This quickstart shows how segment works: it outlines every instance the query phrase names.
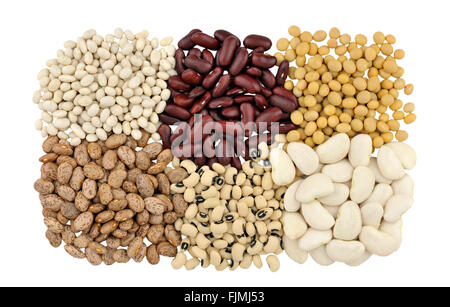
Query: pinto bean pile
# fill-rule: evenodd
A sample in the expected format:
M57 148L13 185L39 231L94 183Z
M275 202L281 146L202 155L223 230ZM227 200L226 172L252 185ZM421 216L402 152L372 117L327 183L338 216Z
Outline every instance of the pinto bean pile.
M275 76L270 70L276 63L276 57L263 53L272 47L272 41L265 36L257 35L247 35L241 47L241 41L234 35L224 30L215 30L214 37L202 32L198 29L194 29L178 42L179 49L175 53L177 76L170 77L168 81L172 96L164 112L160 117L165 124L172 124L182 121L189 122L192 131L195 131L193 114L201 114L204 121L215 121L224 131L228 123L242 123L244 128L254 130L255 126L245 124L256 123L261 129L259 133L263 133L260 123L280 122L284 130L297 128L289 120L289 114L297 108L297 100L295 95L283 88L288 72L288 60L281 63ZM196 164L201 166L207 163L208 157L224 165L231 164L240 170L239 160L228 157L201 156L195 159ZM235 157L241 156L248 160L248 151L240 151L235 148ZM179 134L174 134L172 138L166 137L166 142L172 141ZM209 136L204 135L202 140L206 143L210 142ZM266 140L270 135L260 135L261 140ZM234 134L243 134L244 130L240 129ZM223 140L223 147L227 146L227 140ZM233 138L233 135L226 135L227 138ZM244 134L249 137L249 130ZM217 146L219 151L222 146Z
M182 169L172 169L167 166L172 160L173 156L169 149L163 150L161 143L147 143L148 138L137 141L123 134L111 135L105 142L86 143L86 141L75 147L55 136L47 137L42 146L46 154L39 159L43 164L41 168L41 178L35 182L34 187L39 193L43 210L44 222L48 229L46 235L51 245L58 248L64 241L66 251L75 258L86 258L92 265L120 263L124 263L132 259L140 263L145 256L150 264L158 264L160 256L174 257L177 252L177 247L181 242L181 235L173 225L177 219L183 216L187 206L183 198L170 198L170 185L183 179L187 173Z

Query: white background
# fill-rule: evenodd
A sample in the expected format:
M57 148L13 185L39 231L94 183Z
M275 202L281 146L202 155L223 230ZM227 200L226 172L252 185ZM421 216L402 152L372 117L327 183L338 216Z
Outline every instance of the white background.
M450 45L448 37L450 26L447 1L242 1L83 1L16 1L3 2L0 12L1 34L0 55L1 102L0 188L0 285L71 286L353 286L386 286L449 285L450 266L449 255L450 249L449 156L449 55ZM112 32L117 26L137 32L146 29L154 36L161 38L170 34L176 41L194 27L211 34L217 29L224 28L243 38L252 33L267 35L275 42L278 38L287 36L287 27L296 23L303 30L315 31L336 26L353 36L361 32L369 37L377 30L397 36L397 48L406 49L406 58L399 64L406 69L405 79L415 84L415 93L404 100L416 102L418 121L407 129L410 135L408 143L414 146L419 158L417 167L412 173L416 183L415 202L411 210L404 216L403 243L399 251L387 258L373 257L360 267L354 268L339 264L321 268L310 259L303 265L298 265L285 256L281 258L282 267L278 273L271 273L268 268L219 272L198 268L193 271L173 271L166 257L156 267L146 263L93 267L84 260L72 259L62 248L54 249L47 242L37 193L33 189L33 183L39 176L42 138L33 128L34 120L41 114L31 100L32 93L38 88L36 74L68 39L75 39L88 29L94 28L102 35Z

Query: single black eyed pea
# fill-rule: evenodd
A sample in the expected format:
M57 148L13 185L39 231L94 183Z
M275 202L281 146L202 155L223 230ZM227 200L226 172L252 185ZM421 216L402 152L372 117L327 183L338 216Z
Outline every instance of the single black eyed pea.
M205 186L211 186L214 182L214 178L219 175L214 171L207 169L203 174L201 177L200 182Z
M276 200L280 200L284 198L284 195L287 189L287 187L283 186L284 187L280 187L276 189L275 194L275 198Z
M195 239L197 246L203 250L210 246L211 241L208 239L207 239L205 235L201 233L198 233Z
M232 198L236 200L237 200L241 199L242 195L242 191L240 187L237 185L236 185L232 187Z
M216 267L219 266L222 260L222 258L220 254L216 249L212 249L209 253L210 257L209 256L209 261L212 265Z
M210 209L215 208L215 207L220 205L221 203L219 198L207 198L209 199L205 199L205 201L201 204L203 205L205 209Z
M239 264L240 268L244 269L248 269L251 266L252 262L252 256L247 253L245 253L243 259Z
M252 194L253 192L253 187L249 186L242 186L242 196L246 197Z
M260 241L264 244L267 242L268 238L268 236L266 235L261 235L259 238Z
M256 217L250 209L249 213L246 218L248 222L252 222L252 223L256 222Z
M242 261L244 256L245 249L246 249L245 245L244 245L240 243L234 243L231 249L232 257L232 259L236 262Z
M282 228L281 222L277 221L271 221L267 226L267 228L269 232L276 231L280 231Z
M219 198L220 194L216 187L214 186L210 186L208 189L201 192L201 196L205 199L214 198Z
M262 195L264 191L264 190L261 186L257 186L255 187L254 187L253 191L253 195L255 196Z
M260 235L265 235L267 232L267 227L266 223L265 223L262 221L256 221L255 224L256 229L259 235L262 236Z
M196 216L196 220L201 223L205 223L209 221L209 215L206 213L202 211L199 211Z
M224 178L225 178L225 182L229 185L234 185L235 183L235 175L239 174L238 173L237 169L231 167L226 170Z
M171 184L170 188L171 192L171 193L176 194L183 194L185 192L186 188L186 186L182 183L184 182L180 182L176 184Z
M270 173L267 172L263 175L261 184L263 189L266 191L272 190L273 186L273 184L272 177Z
M268 206L267 201L262 195L258 195L254 198L255 200L256 208L258 209L262 209L267 207Z
M205 223L202 223L197 225L197 228L199 232L205 235L210 235L211 233L211 226L210 228L209 224Z
M226 233L228 229L227 223L226 223L222 221L217 221L219 222L215 222L211 223L210 227L211 231L215 237L220 237Z
M195 198L195 193L196 195L194 188L186 188L186 189L183 195L184 200L188 203L190 203L194 202Z
M277 209L278 210L274 210L270 217L270 219L275 220L276 220L280 219L282 215L282 211Z
M185 266L186 270L192 270L197 267L200 263L200 260L196 258L192 258L188 260L187 260L184 266Z
M226 184L225 184L220 191L220 198L225 200L229 200L231 197L232 185Z
M202 259L200 260L200 264L202 268L207 268L210 264L209 258L205 258L207 259Z
M255 267L258 268L262 268L263 265L260 255L253 255L252 257L252 261Z
M183 224L183 220L180 218L178 218L175 223L174 225L176 230L179 231L180 231Z
M230 212L226 214L225 213L224 220L227 222L232 222L236 220L239 216L240 215L236 212Z
M206 189L204 188L208 188L204 186L200 183L199 183L194 187L196 194L202 194L200 193Z
M270 218L273 213L274 212L272 208L265 208L257 211L256 216L257 220L259 220L263 221L269 218Z
M275 191L273 190L267 190L263 192L263 197L268 201L273 199L275 195Z
M221 249L223 249L227 247L228 243L226 240L222 239L218 239L213 242L213 247L220 250Z
M211 213L211 217L212 221L216 222L217 221L222 220L222 218L226 209L226 207L222 205L220 205L213 209Z
M192 174L193 173L197 170L197 166L196 165L192 160L187 160L187 159L180 162L180 167L184 168L188 173L188 174Z
M244 217L246 217L247 216L249 212L249 208L247 204L248 203L243 200L239 200L237 203L237 208L239 216Z
M213 163L212 168L214 171L221 175L225 173L225 167L218 163Z
M260 253L263 249L264 245L263 244L260 240L255 240L257 241L253 241L247 248L247 253L251 255L255 255Z
M245 232L246 232L248 236L253 237L255 234L256 236L256 230L255 225L251 222L247 222L245 226Z
M251 178L255 173L255 169L254 167L255 163L253 161L247 160L242 166L242 170L244 171L247 176L247 177Z
M174 269L179 269L183 266L184 266L187 260L187 259L186 255L182 252L179 252L172 261L171 264Z
M228 203L227 207L230 212L237 212L237 201L233 199L234 200L230 200Z
M269 255L268 257L267 255L266 261L271 271L274 272L278 271L280 267L280 262L277 256L275 255Z
M245 230L245 226L246 222L245 219L241 217L242 218L239 218L232 223L232 232L236 235L243 235Z
M188 188L192 188L197 185L200 180L200 176L198 173L194 172L193 172L186 178L182 181L185 187L186 186Z
M184 238L181 243L180 246L181 250L186 251L190 248L191 242L189 238Z
M181 234L182 234L189 237L195 237L198 232L198 229L196 227L191 224L184 224L181 228Z
M280 238L279 238L275 236L269 236L267 241L264 247L264 252L267 253L272 253L276 251L280 246Z
M251 185L256 186L261 186L262 182L262 177L258 175L255 174L255 176L254 174L251 180L251 183L254 183Z
M196 257L202 259L207 259L207 255L206 251L197 246L193 246L191 249L192 254Z

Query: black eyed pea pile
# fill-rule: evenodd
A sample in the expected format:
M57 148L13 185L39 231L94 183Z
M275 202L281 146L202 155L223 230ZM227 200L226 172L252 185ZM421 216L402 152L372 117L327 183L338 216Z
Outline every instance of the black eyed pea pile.
M141 139L143 130L149 133L154 141L160 141L158 130L160 125L159 114L163 112L171 94L166 82L172 76L177 74L175 70L175 46L171 44L173 40L170 36L160 41L156 38L149 39L147 30L135 34L130 31L124 31L119 28L104 37L97 34L95 30L88 30L75 41L69 40L64 43L64 49L57 50L57 57L46 61L47 68L42 69L38 74L40 89L33 94L33 101L42 110L41 117L35 123L35 129L40 130L43 137L54 136L68 140L72 146L77 146L85 139L92 143L98 140L105 141L109 133L130 135L137 140Z
M187 170L188 176L178 184L172 184L171 189L173 193L182 193L184 199L188 205L184 217L179 219L175 223L175 228L181 232L183 239L178 253L172 262L173 268L178 269L183 266L190 271L199 265L205 268L211 265L217 270L244 268L249 268L252 263L258 268L263 267L261 256L268 254L266 261L271 271L278 271L280 264L277 255L282 252L282 237L283 233L281 221L282 213L282 198L287 188L273 184L270 169L266 169L256 161L247 161L243 163L241 172L230 166L223 166L217 163L199 168L190 160L185 160L180 163L181 167Z
M137 142L131 137L121 134L113 134L104 141L90 143L85 141L73 148L66 140L61 140L56 136L49 136L44 142L42 147L46 154L39 159L43 164L41 168L41 178L35 182L34 187L38 192L43 209L44 222L47 227L46 236L52 246L57 247L64 243L65 251L76 258L86 258L92 265L123 263L133 260L140 263L145 257L150 264L157 264L161 256L174 257L181 242L181 234L173 227L177 219L183 216L187 206L183 198L170 195L170 185L181 181L186 175L185 169L168 167L174 157L169 149L164 150L160 143Z
M282 221L284 230L283 245L289 257L299 263L304 263L309 253L318 264L329 265L337 261L352 266L360 265L372 255L387 256L394 252L400 247L401 239L402 215L413 205L413 181L405 171L414 168L416 161L415 151L406 143L394 142L383 145L377 152L376 157L372 157L372 140L368 134L360 134L351 139L344 132L333 136L314 150L306 144L299 142L288 143L287 152L280 149L272 149L270 156L274 184L291 184L284 195L284 209Z

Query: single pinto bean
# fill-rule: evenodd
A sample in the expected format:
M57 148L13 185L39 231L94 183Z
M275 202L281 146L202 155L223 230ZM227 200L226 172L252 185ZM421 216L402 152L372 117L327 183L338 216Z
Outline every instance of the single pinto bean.
M221 97L213 99L212 99L208 105L208 108L213 108L211 109L217 108L228 107L232 105L233 103L233 98L223 96L225 97Z
M190 98L185 94L180 94L176 96L175 96L173 100L175 104L181 107L185 108L189 107L193 104L194 100L194 98Z
M273 67L276 63L276 59L274 56L266 55L262 53L254 53L252 57L252 64L258 67L265 69Z
M198 72L203 74L208 72L211 70L212 66L209 62L203 59L202 59L196 55L188 55L185 59L184 64L188 67L193 69Z
M178 42L178 47L181 49L187 50L192 48L196 45L195 44L192 40L192 35L196 33L201 32L201 30L197 29L193 29L184 37Z
M191 114L185 109L179 106L172 104L166 106L165 111L166 112L170 115L176 118L184 120L188 120L191 116Z
M228 73L227 75L223 75L216 84L212 92L212 96L215 97L219 97L223 95L226 91L228 87L231 82L231 77Z
M206 89L213 87L217 80L222 76L223 72L223 68L219 67L216 67L203 79L202 86Z
M174 89L180 91L189 91L190 89L191 88L189 84L185 83L181 77L177 76L173 76L169 78L169 86Z
M187 83L191 85L199 85L202 81L203 78L202 75L201 75L192 69L191 68L184 70L185 71L181 74L181 78Z
M194 114L200 112L208 103L211 99L211 97L212 97L210 92L206 92L192 107L191 109L191 113ZM189 119L189 117L185 119Z
M261 91L261 87L258 81L248 75L244 74L242 74L235 77L234 82L235 85L241 87L250 93L258 93Z
M272 95L269 99L271 105L275 107L277 107L283 110L283 111L291 113L292 112L299 106L297 105L296 107L296 104L292 103L292 101L282 96L276 95Z
M219 51L219 53L217 56L218 65L221 66L227 66L231 64L236 49L240 44L239 40L234 36L229 35L223 42L222 46Z
M289 61L287 60L283 60L280 65L276 75L276 81L277 85L282 86L283 86L285 82L289 72Z
M234 57L234 59L229 69L230 74L233 76L238 75L246 65L248 57L248 52L246 48L244 47L240 47L237 51Z
M255 49L259 47L263 48L263 52L271 48L272 44L271 40L268 38L264 36L252 34L253 35L248 35L244 40L244 46L250 49Z
M200 32L196 32L198 33L194 33L191 37L192 42L198 45L209 49L215 50L217 49L219 45L219 41L215 38L207 34Z
M258 116L255 121L258 124L265 122L266 123L270 124L270 123L278 121L281 117L283 112L280 108L276 107L272 107L267 109Z

